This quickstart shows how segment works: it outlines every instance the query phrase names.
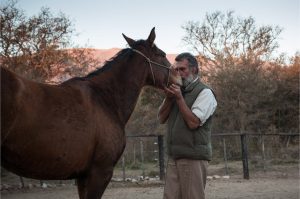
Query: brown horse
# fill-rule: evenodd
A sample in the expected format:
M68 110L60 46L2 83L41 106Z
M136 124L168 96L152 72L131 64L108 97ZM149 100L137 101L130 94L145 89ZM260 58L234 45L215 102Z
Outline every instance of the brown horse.
M126 142L124 128L134 108L143 85L150 85L160 89L170 83L181 83L174 70L169 68L170 64L166 58L166 54L154 44L155 34L154 27L147 40L140 40L136 41L123 35L130 47L122 50L100 69L84 77L77 77L57 85L46 85L27 80L1 67L1 162L3 167L19 175L31 178L52 180L57 179L77 179L78 189L80 199L100 199L112 176L114 167L123 152Z

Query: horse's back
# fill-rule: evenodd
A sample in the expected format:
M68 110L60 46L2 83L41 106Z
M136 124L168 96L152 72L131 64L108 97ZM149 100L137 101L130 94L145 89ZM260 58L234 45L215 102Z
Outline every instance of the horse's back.
M89 87L89 83L77 78L68 81L60 85L55 86L37 83L20 77L6 69L1 68L1 103L2 107L1 112L1 135L2 165L6 168L20 175L33 178L46 179L60 179L75 176L84 171L88 168L92 158L106 165L105 161L112 162L111 165L116 161L123 150L124 144L124 134L120 125L116 123L107 108L100 106L93 98ZM45 170L38 169L43 167Z
M93 145L94 133L90 123L91 117L90 111L86 109L89 99L83 98L79 88L68 86L57 86L42 84L27 80L6 69L1 67L1 135L2 165L6 168L20 175L36 178L43 176L50 179L59 176L66 177L74 173L82 171L87 165L88 161L91 157L93 153ZM36 168L41 166L46 169L46 174Z

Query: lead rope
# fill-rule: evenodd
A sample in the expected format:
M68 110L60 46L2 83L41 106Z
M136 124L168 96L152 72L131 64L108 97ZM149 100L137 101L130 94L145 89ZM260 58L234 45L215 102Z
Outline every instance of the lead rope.
M170 73L171 70L169 68L168 73L167 86L168 87L169 87L169 83Z

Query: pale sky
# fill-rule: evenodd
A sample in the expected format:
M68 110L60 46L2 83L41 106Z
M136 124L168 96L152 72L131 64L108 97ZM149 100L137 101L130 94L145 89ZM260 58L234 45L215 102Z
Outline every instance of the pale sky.
M186 35L182 27L188 20L201 21L206 13L211 13L218 10L223 12L234 10L236 15L243 17L247 17L252 16L255 20L257 25L277 25L283 28L279 41L280 47L277 53L281 53L285 52L290 56L300 49L300 0L205 0L120 0L23 0L19 0L18 6L23 9L28 16L37 14L42 6L50 8L53 13L63 12L70 18L75 26L76 32L80 34L74 39L74 43L81 45L87 44L92 47L101 49L114 48L122 48L126 47L126 43L121 34L124 33L128 36L134 39L146 39L152 27L156 27L156 45L168 53L178 53L190 50L181 40Z

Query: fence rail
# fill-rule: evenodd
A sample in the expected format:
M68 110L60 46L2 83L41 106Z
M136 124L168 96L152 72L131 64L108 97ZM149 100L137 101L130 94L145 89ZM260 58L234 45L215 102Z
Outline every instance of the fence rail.
M225 137L228 136L240 136L241 142L242 159L243 167L243 175L244 179L250 179L249 170L248 158L248 154L247 137L250 136L260 136L261 138L261 148L262 152L263 164L264 172L266 167L265 164L265 149L264 136L299 136L300 134L298 133L266 133L268 134L260 133L250 133L244 132L246 133L232 133L216 134L212 134L212 136L221 136L223 140L223 147L225 166L225 173L228 174L227 157L226 150L226 146Z
M159 172L159 176L160 180L164 180L165 176L165 166L164 164L165 160L164 153L165 155L164 144L164 135L157 135L151 134L149 135L127 135L126 137L130 139L131 138L146 138L155 137L157 138L157 142L154 143L158 145L158 154ZM144 154L143 146L143 142L141 140L140 142L140 150L142 166L142 176L145 177L144 167L143 166L144 162L144 158L143 154ZM123 179L124 182L126 177L125 172L125 165L126 164L122 163ZM124 157L123 155L122 160L124 163Z
M241 158L243 165L243 175L244 179L249 179L250 177L248 161L248 154L249 156L248 147L248 140L250 136L259 136L261 141L261 146L260 146L262 154L263 168L265 172L266 166L265 161L266 157L265 152L265 141L264 136L290 136L288 137L295 136L299 137L300 133L270 133L266 134L262 133L245 132L243 133L218 133L212 134L212 137L218 137L222 138L222 145L225 168L225 174L228 174L228 159L227 154L226 137L233 137L240 136L240 144ZM155 144L157 144L158 153L159 175L160 180L164 180L165 176L165 158L164 135L159 135L152 134L148 135L129 135L125 136L129 139L140 138L156 138ZM144 149L143 142L141 139L139 143L140 144L141 166L142 174L145 178L144 163ZM125 181L126 177L125 159L123 154L121 159L122 167L123 181ZM24 187L24 181L22 177L19 177L20 181L22 187ZM41 186L43 185L43 181L40 181ZM134 147L134 153L136 153ZM134 157L135 159L135 154Z
M227 176L228 172L228 164L226 142L225 138L228 136L239 136L241 141L241 148L243 171L243 178L246 179L250 179L249 169L248 156L248 144L247 144L249 135L250 136L260 136L261 138L261 145L263 164L263 168L265 172L266 167L265 162L265 146L264 137L267 136L299 136L300 134L298 133L258 133L248 132L245 132L241 133L216 133L211 135L214 137L222 137L223 147L223 151L225 166L225 173ZM162 135L157 135L151 134L149 135L130 135L126 136L129 138L150 137L158 137L159 142L159 161L160 179L163 180L165 176L164 155L164 140L163 142L164 136Z

